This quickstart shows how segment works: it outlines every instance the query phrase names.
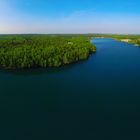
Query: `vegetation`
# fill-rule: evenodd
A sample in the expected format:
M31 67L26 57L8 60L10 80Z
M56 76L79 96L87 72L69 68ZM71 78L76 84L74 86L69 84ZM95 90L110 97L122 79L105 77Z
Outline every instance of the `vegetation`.
M120 41L129 43L134 44L137 46L140 46L140 36L138 35L115 35L111 37L113 38Z
M135 46L140 46L140 38L129 38L127 39L121 39L120 41L128 42L129 43L137 45Z
M94 35L97 37L111 38L116 39L116 40L129 43L134 44L137 46L140 46L140 35L122 35L108 34L103 34L101 35Z
M137 46L140 46L140 35L128 35L114 34L95 34L91 35L93 34L88 35L93 37L100 38L112 38L116 40L129 43L134 44Z
M91 53L95 52L96 51L96 47L92 44L90 42L90 36L74 35L45 35L1 35L0 38L0 67L4 68L17 69L23 68L44 67L58 67L63 65L68 64L81 60L87 59Z

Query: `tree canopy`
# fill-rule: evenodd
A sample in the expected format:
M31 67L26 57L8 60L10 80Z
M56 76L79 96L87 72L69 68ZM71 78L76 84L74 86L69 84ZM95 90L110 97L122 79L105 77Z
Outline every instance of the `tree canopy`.
M26 68L41 67L58 67L63 65L68 64L81 60L87 59L91 53L96 51L96 47L92 44L91 45L90 40L88 37L82 36L59 36L53 35L55 36L43 35L9 35L7 36L0 36L0 67L14 69Z

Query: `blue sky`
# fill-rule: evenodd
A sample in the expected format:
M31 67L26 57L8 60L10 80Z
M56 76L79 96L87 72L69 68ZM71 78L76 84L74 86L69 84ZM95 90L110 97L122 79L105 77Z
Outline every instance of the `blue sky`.
M58 33L109 33L140 34L140 7L139 9L140 4L140 0L82 0L0 0L0 33Z

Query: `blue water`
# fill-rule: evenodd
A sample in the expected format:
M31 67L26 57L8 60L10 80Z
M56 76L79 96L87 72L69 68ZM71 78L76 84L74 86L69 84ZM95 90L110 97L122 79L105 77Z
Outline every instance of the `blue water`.
M94 39L93 41L97 48L97 52L91 56L88 60L60 68L50 69L37 69L18 71L10 71L1 70L0 73L0 138L2 140L76 140L140 140L140 48L129 44L120 42L110 39Z

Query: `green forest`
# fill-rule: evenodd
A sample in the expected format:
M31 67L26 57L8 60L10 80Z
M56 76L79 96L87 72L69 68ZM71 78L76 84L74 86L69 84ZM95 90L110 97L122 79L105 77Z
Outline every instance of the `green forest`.
M53 35L1 35L0 38L0 66L1 68L12 69L33 68L38 67L46 67L44 68L51 67L57 67L76 62L76 61L83 60L87 59L90 55L92 53L96 51L96 47L90 42L91 37L87 36L77 35L78 36L66 35L59 35L61 36Z
M139 46L140 46L140 35L115 35L111 37L119 41L127 40L126 42ZM124 42L125 42L126 41L124 41Z
M135 45L140 46L140 35L127 35L113 34L97 34L93 36L96 37L101 37L108 38L112 38L116 40L125 42L130 43ZM128 41L125 41L126 40Z

